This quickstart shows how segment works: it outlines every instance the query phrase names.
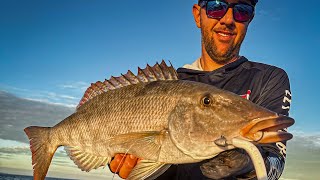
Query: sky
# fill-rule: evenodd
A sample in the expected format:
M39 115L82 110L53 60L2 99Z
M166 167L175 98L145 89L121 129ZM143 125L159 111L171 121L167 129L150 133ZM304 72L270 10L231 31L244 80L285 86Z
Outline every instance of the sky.
M90 83L108 78L112 75L119 75L129 70L135 70L139 66L143 67L147 63L152 64L163 59L170 60L176 68L193 61L200 56L200 31L194 24L191 12L192 6L195 0L173 1L164 0L156 3L148 1L130 1L78 0L56 1L44 0L40 1L2 0L0 4L0 89L6 90L22 97L75 106ZM312 0L307 3L300 1L293 2L270 0L258 2L255 18L250 25L246 38L241 49L241 54L252 60L274 65L284 69L288 73L291 84L292 97L291 116L297 119L296 128L311 132L316 132L320 130L318 119L314 115L318 108L319 97L316 93L320 86L320 76L318 56L320 37L320 25L317 12L320 2Z
M82 0L0 0L0 91L8 92L21 98L74 108L81 98L83 93L90 83L108 78L112 75L117 76L130 70L136 71L138 66L143 67L148 63L152 64L163 59L168 60L177 68L187 63L191 63L200 56L200 31L194 24L191 12L195 0L130 1ZM315 0L305 1L293 1L261 0L256 7L255 18L251 23L245 40L241 48L241 54L251 60L278 66L287 72L291 83L292 99L290 114L297 122L290 130L298 134L305 134L310 135L320 134L320 124L316 115L319 108L320 97L316 94L320 87L319 55L320 34L320 22L318 12L320 2ZM12 145L14 142L7 143Z

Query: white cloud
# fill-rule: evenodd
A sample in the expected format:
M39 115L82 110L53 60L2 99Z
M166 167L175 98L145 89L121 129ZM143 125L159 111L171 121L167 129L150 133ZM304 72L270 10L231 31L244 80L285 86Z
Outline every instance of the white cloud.
M271 11L268 11L264 9L260 9L257 11L256 12L255 17L258 18L267 18L271 20L276 21L280 20L280 17L282 17L278 15L282 12L282 10L278 8L279 9L273 9L271 13Z
M55 100L55 101L59 100L58 95L56 93L52 92L44 92L45 94L41 96L47 97L48 99Z
M32 101L44 103L52 105L65 106L65 107L74 108L79 104L77 103L66 103L52 102L48 99L43 98L45 99L30 98L24 98L24 99Z
M3 147L1 148L0 149L0 154L29 154L30 152L30 151L29 147Z
M261 9L255 13L257 14L255 15L263 16L267 16L268 15L268 11Z
M59 85L52 91L53 90L47 91L49 90L39 90L25 89L11 86L2 84L0 84L0 91L8 93L11 93L20 97L20 98L41 102L43 102L56 105L60 105L70 107L75 107L77 106L84 91L89 85L89 83L83 82L75 82L69 84Z
M8 140L2 139L0 137L0 153L13 154L22 153L26 154L27 152L29 155L30 151L30 145L26 143L16 141L12 140ZM63 148L64 147L59 147L56 152L57 154L58 152L58 156L66 156L66 154Z
M27 89L15 87L4 84L0 84L1 91L9 93L12 92L21 92L28 93L33 92Z
M39 91L44 94L40 94L37 96L41 96L49 98L54 100L65 99L72 99L70 100L79 99L77 98L76 97L64 94L59 94L54 92L42 91L44 92Z
M318 147L320 147L320 137L312 137L314 138L313 141L314 145Z
M28 93L21 96L20 94L20 98L33 101L47 103L47 104L58 105L69 107L73 107L72 108L76 107L79 101L79 98L71 95L63 94L59 94L54 92L42 91L36 91L38 92L32 91L32 93ZM6 92L10 93L8 91L4 91L2 92Z
M76 82L67 84L64 84L59 86L63 89L75 89L82 90L82 91L86 89L90 86L90 83L85 83L87 82L78 81L80 82Z
M320 135L318 134L311 135L309 134L300 132L300 134L297 134L293 133L293 135L294 135L292 140L288 141L288 145L291 146L291 145L303 147L310 149L320 149Z
M79 98L77 98L72 96L66 95L60 95L61 98L70 99L71 100L75 100Z
M29 148L29 144L16 141L10 140L8 140L0 139L0 148L5 148L3 147L10 148L14 148L18 147L23 148L27 148L25 147Z

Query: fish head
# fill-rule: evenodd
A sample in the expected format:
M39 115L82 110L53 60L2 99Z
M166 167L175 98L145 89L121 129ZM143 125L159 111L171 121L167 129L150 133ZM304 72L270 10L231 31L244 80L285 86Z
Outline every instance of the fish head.
M233 138L239 138L258 143L271 143L288 140L292 138L292 134L281 130L294 124L294 120L286 116L281 116L276 113L259 106L235 94L216 88L212 86L199 83L197 87L190 88L188 93L185 94L170 115L169 120L169 131L172 140L179 149L195 159L207 159L213 157L223 151L235 148L231 143Z

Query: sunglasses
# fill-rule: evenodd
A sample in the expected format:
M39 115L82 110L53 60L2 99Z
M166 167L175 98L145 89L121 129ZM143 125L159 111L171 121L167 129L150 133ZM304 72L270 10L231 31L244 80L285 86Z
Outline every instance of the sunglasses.
M240 22L245 22L249 21L253 18L254 14L254 6L248 4L242 3L228 3L223 1L217 0L212 0L204 1L206 0L199 2L200 7L202 7L206 6L206 11L207 17L215 19L220 19L225 15L229 8L232 8L233 12L233 17L235 21Z

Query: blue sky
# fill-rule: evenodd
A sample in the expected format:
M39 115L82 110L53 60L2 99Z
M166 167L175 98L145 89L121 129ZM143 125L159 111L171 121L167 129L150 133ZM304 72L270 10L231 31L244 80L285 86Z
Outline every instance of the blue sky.
M194 24L191 9L196 0L171 1L173 0L151 1L143 0L139 1L71 0L64 1L60 0L53 1L48 0L36 1L2 0L0 4L0 90L4 90L25 98L42 100L47 102L74 105L79 101L86 87L92 82L125 72L129 69L133 70L148 63L152 64L163 59L171 61L176 68L193 61L200 56L200 32ZM259 2L256 9L256 16L249 28L246 39L242 46L241 54L252 60L278 66L286 70L290 78L293 97L291 115L297 120L294 130L314 133L320 130L320 126L316 114L320 97L316 94L320 87L319 79L320 75L318 56L320 37L318 33L320 31L318 13L319 1L313 1L301 2L268 0Z

